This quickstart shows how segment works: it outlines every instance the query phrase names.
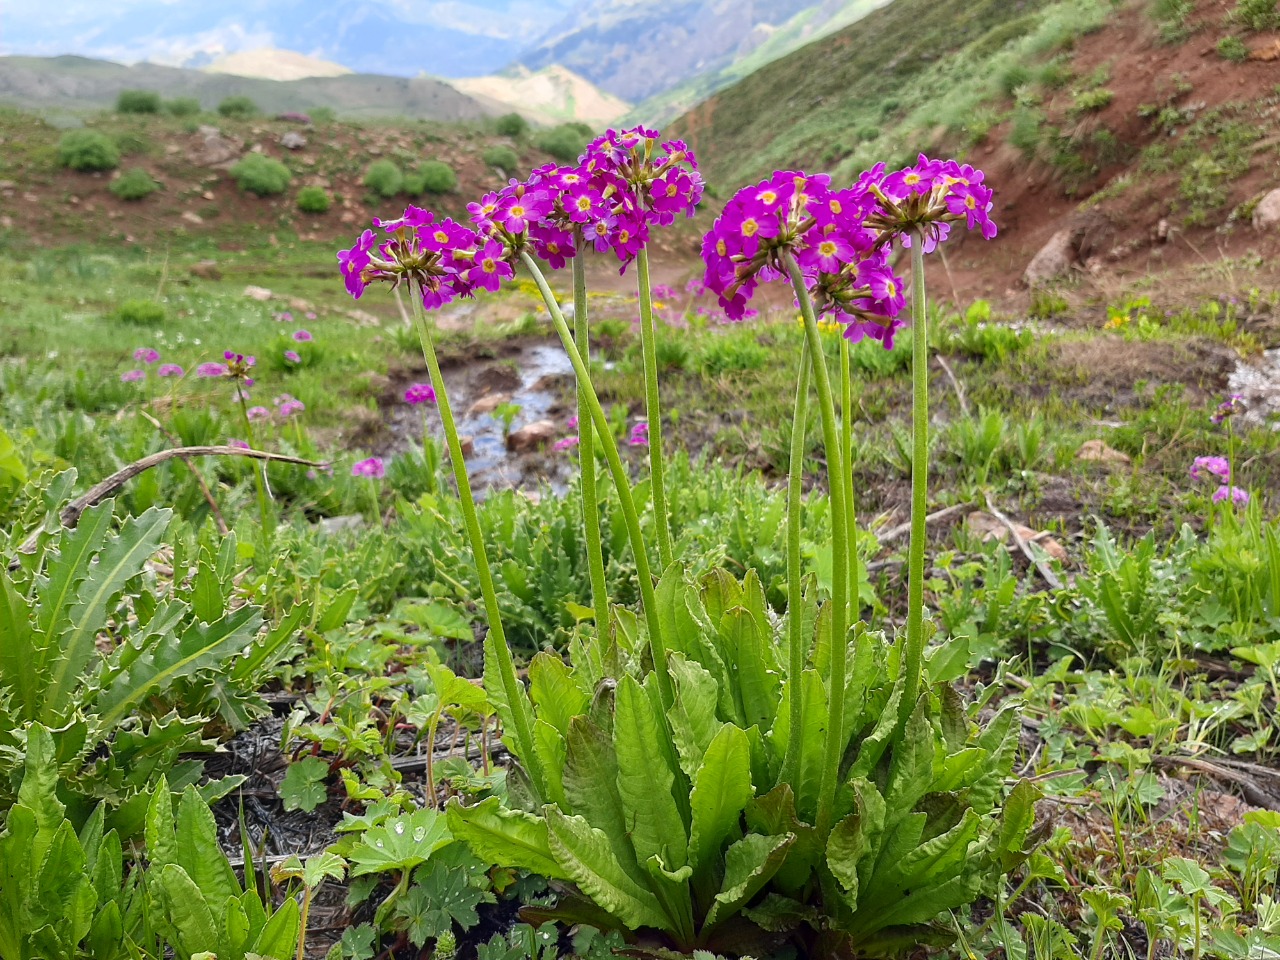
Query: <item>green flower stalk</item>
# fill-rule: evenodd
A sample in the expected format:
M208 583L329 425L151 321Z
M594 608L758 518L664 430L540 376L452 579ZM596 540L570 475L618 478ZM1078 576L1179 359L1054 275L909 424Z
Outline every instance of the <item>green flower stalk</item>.
M927 311L924 270L924 235L918 231L911 249L912 275L911 297L913 412L910 535L908 558L908 592L907 637L904 661L904 694L901 708L907 717L913 709L921 678L924 645L923 592L928 480L928 356Z
M673 561L669 516L665 487L661 414L659 394L657 362L657 335L654 321L648 255L647 247L639 249L636 259L638 278L641 340L645 390L645 401L654 521L660 565L664 571Z
M534 788L541 797L546 795L546 781L534 743L530 714L522 708L526 695L516 673L514 659L507 642L482 532L479 522L459 437L430 329L419 299L414 295L412 312L440 414L467 535L471 545L481 590L501 687L508 704L515 728L513 732L519 757L527 768Z
M790 446L787 509L788 663L792 687L789 696L789 740L777 784L796 782L803 742L803 710L801 677L807 660L807 649L803 633L803 595L801 541L803 478L811 356L807 337L801 348Z
M609 608L596 484L595 435L588 394L589 383L579 382L577 386L577 415L579 434L580 481L584 522L585 549L587 555L597 638L604 638L609 627ZM585 257L581 254L573 259L574 336L577 349L585 364L590 363L590 351L588 317L588 302L585 274Z
M590 420L600 440L613 480L634 554L644 615L648 632L659 690L665 708L674 703L674 690L668 663L668 652L662 633L653 578L628 475L620 456L607 417L592 386L589 369L576 344L556 298L535 259L526 251L519 256L538 287L546 307L572 365L590 413Z
M820 836L825 836L831 827L834 807L839 784L839 769L844 742L838 732L843 731L846 693L846 618L848 595L848 535L845 473L831 384L825 361L821 336L812 302L799 265L790 252L783 252L782 259L801 308L808 348L811 355L827 460L833 536L831 619L832 652L829 678L827 735L821 779L816 826Z

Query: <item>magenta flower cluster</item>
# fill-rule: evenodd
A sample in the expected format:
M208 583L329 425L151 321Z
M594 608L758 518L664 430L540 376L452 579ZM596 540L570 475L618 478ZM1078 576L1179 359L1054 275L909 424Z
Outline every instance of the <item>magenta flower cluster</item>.
M404 399L407 404L415 406L419 404L436 402L436 393L432 386L426 383L414 383L407 388L404 394Z
M649 426L647 422L641 421L636 424L632 429L628 439L628 443L633 446L649 446Z
M304 403L287 393L274 398L273 403L276 408L276 415L282 420L286 420L304 411L305 407Z
M380 239L372 230L365 230L352 248L338 252L339 265L349 292L358 299L369 284L380 281L413 286L428 310L483 289L492 291L514 276L514 263L528 250L556 270L588 246L600 252L612 251L625 267L648 242L650 227L671 224L680 212L691 217L703 194L703 183L692 151L680 140L661 142L658 132L639 127L631 130L611 131L593 141L575 166L546 165L535 170L526 181L515 181L469 205L470 227L447 218L438 221L432 212L410 205L398 220L374 220L372 225L385 235Z
M1250 495L1248 491L1240 487L1223 484L1212 495L1212 500L1215 504L1230 500L1233 505L1240 507L1247 506L1250 500Z
M895 237L906 247L918 240L927 254L948 237L952 223L961 223L991 239L997 230L990 217L992 191L983 184L984 173L954 161L934 160L921 155L916 164L889 174L882 163L866 172L849 188L833 189L828 176L781 170L768 179L736 193L704 239L705 283L732 320L744 318L751 297L761 282L787 278L793 260L818 311L845 325L845 336L853 342L869 336L891 349L905 304L904 284L889 262Z
M1229 462L1226 458L1218 456L1196 457L1190 470L1190 475L1193 480L1199 480L1213 477L1225 482L1229 480L1231 471Z
M1244 412L1246 408L1243 397L1238 394L1232 394L1227 397L1216 409L1210 419L1213 424L1219 425L1236 415Z

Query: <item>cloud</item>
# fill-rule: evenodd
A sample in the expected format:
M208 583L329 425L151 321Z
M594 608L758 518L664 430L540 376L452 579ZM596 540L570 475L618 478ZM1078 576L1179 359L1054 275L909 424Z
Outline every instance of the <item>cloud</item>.
M140 37L135 42L93 45L92 50L95 55L120 62L129 63L143 60L161 65L180 66L194 61L209 59L231 53L274 46L274 34L266 29L248 29L238 24L206 30L192 35Z

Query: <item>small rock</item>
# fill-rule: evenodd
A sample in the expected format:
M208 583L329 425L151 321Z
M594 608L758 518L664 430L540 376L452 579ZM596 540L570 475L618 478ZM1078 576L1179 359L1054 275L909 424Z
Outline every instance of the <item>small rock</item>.
M24 201L31 203L38 203L39 199L38 195L30 192L25 192L23 196Z
M464 460L474 455L474 438L471 436L459 436L459 443Z
M1262 230L1275 226L1280 220L1280 188L1276 188L1266 194L1254 209L1252 223L1255 229Z
M2 215L0 218L0 228L7 229L11 229L13 225L13 221L11 217L7 215Z
M1163 218L1159 220L1156 229L1156 236L1159 241L1163 243L1168 241L1171 231L1171 227L1167 218Z
M529 451L544 446L556 436L559 429L554 421L544 419L532 422L510 433L506 439L506 445L509 450L516 453Z
M467 411L466 415L471 416L485 414L490 414L499 406L511 399L510 395L505 393L490 393L481 397L471 404Z
M1084 442L1077 452L1076 458L1083 461L1128 465L1132 460L1127 454L1110 447L1101 440L1095 439Z
M321 519L317 525L321 532L327 535L333 535L341 532L361 529L366 526L365 518L360 515L341 515Z
M308 142L305 136L295 131L288 131L280 138L280 144L287 149L292 150L298 150L304 148Z
M355 309L346 311L346 316L354 320L362 326L371 326L376 327L380 326L381 320L376 316L363 310Z
M171 156L180 152L181 148L178 144L166 144L165 150L165 154Z
M249 149L249 153L256 153L261 154L264 152L262 143L254 143Z
M11 190L16 188L16 184L14 181L5 179L6 180L0 180L0 190Z
M221 273L216 262L217 261L205 259L193 264L189 269L189 273L193 276L204 279L215 280L221 279Z
M199 225L205 221L197 214L193 211L182 211L181 219L192 224Z
M315 306L312 302L299 297L289 297L287 302L290 309L295 311L312 312L316 310Z
M247 285L243 292L243 296L261 302L269 301L273 296L272 291L263 287L252 285Z
M200 147L189 152L188 157L189 161L199 166L216 167L231 164L239 158L243 143L237 139L224 137L216 127L202 126L198 131L202 138Z
M79 197L72 195L68 201L71 205L79 205L81 201Z
M1024 271L1023 280L1027 286L1032 287L1045 284L1068 273L1076 261L1073 231L1069 229L1063 229L1055 233L1033 258Z
M976 511L969 514L967 518L968 527L985 542L993 540L1006 544L1009 540L1009 527L1001 520L983 511ZM1037 532L1015 521L1012 525L1018 536L1023 541L1035 543L1040 547L1052 558L1063 562L1067 561L1067 552L1061 544L1046 532Z
M354 223L357 219L356 214L349 210L343 212L340 217L340 221L345 224Z
M205 190L201 195L202 199L208 201L212 201L216 199L215 194L211 191Z

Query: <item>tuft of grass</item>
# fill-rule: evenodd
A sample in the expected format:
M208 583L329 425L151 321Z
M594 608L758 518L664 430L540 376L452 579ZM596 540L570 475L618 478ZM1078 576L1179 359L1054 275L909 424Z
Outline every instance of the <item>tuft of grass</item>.
M229 172L242 190L261 197L281 194L286 191L291 180L290 170L279 161L257 153L250 153L231 167Z
M95 130L80 129L69 131L60 138L57 148L57 153L60 164L71 169L84 172L104 171L113 169L119 164L120 152L116 144L104 134Z
M109 185L110 192L118 198L127 201L135 201L143 199L159 189L159 184L144 170L140 168L131 168L123 173Z

